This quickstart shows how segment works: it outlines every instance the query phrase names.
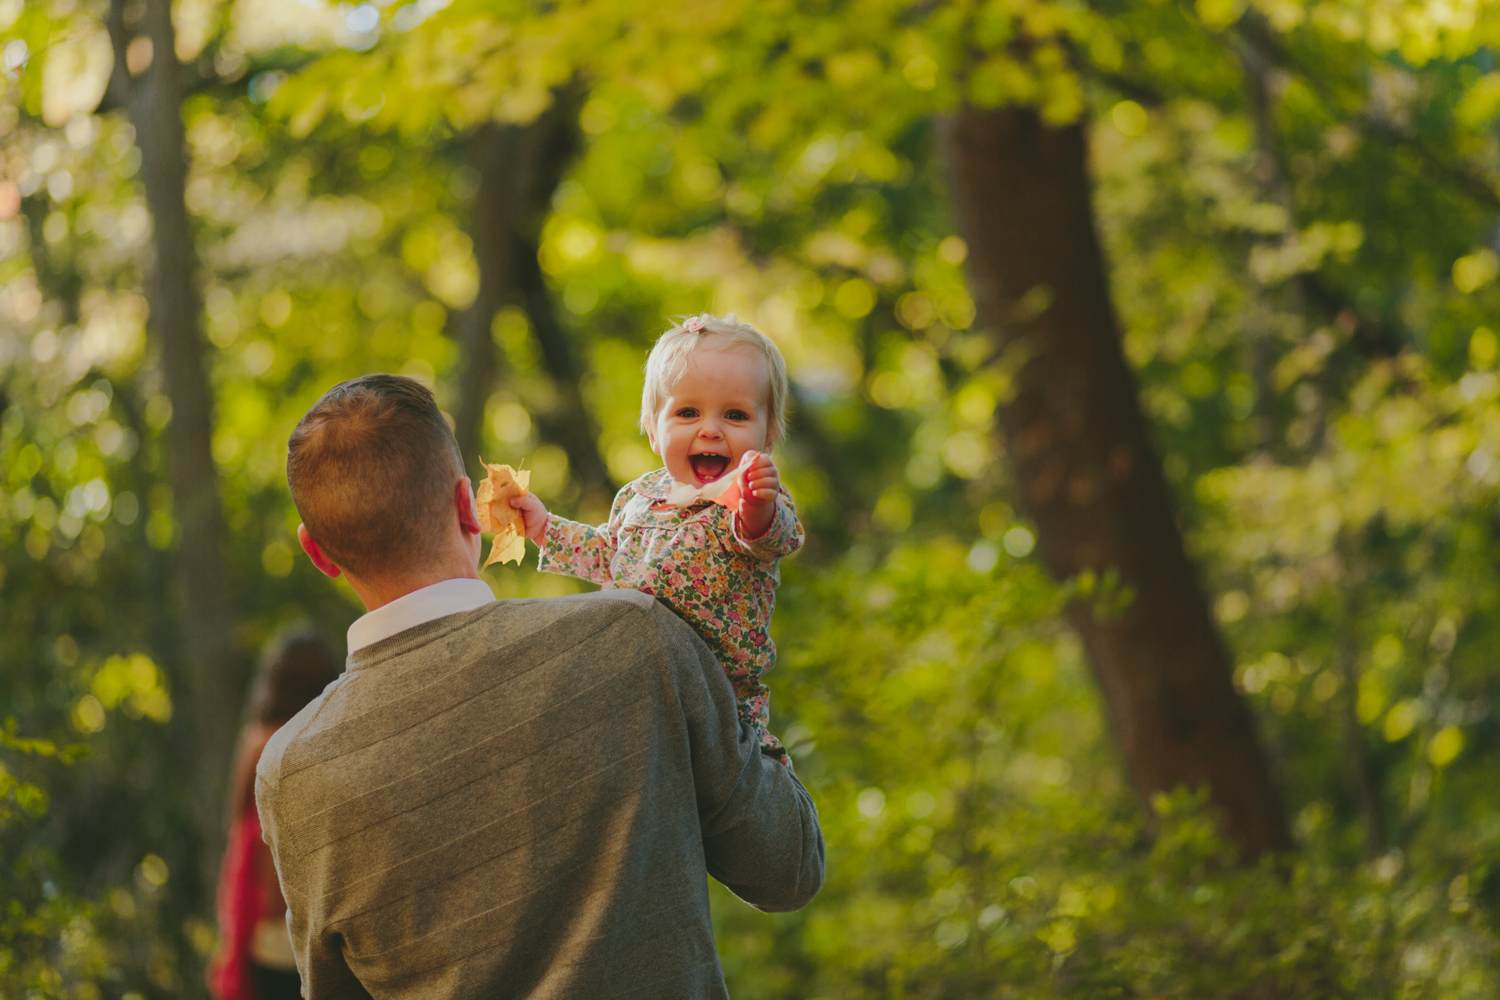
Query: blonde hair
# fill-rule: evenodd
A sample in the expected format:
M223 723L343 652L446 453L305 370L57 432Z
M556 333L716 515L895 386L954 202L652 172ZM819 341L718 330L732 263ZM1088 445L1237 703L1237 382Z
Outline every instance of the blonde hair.
M673 381L680 375L690 353L702 347L706 338L716 336L722 339L710 349L718 350L749 346L766 361L770 394L768 429L772 443L786 433L785 413L788 382L784 358L773 341L749 324L739 321L733 312L721 318L708 313L701 314L682 318L658 338L646 361L640 423L643 432L648 432Z

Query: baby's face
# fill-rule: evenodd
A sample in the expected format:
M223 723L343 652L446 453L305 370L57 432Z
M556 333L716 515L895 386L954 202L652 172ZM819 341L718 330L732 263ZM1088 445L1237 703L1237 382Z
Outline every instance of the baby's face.
M748 348L714 349L711 341L689 354L683 371L670 386L648 434L654 452L661 456L675 481L700 485L713 481L736 467L745 451L769 449L769 377L763 357Z

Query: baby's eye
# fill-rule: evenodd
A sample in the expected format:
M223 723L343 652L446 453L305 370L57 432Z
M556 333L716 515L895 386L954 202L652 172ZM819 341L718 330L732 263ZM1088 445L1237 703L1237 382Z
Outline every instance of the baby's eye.
M677 411L677 416L685 418L694 418L698 416L698 411L694 408L684 408Z
M730 409L725 415L727 419L739 421L750 419L744 411L736 409Z

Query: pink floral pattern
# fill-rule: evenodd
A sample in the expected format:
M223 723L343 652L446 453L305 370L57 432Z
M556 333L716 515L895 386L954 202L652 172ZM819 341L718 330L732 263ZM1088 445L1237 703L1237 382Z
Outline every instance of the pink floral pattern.
M769 693L760 677L775 664L775 647L768 633L779 577L778 560L800 548L806 538L790 497L783 489L770 527L758 538L745 540L739 532L737 516L723 506L705 500L680 509L662 505L673 480L665 469L656 470L625 486L616 497L607 523L595 527L551 516L537 564L540 570L592 581L604 588L630 587L657 598L696 629L719 660L736 693L740 717L756 731L764 751L789 764L785 748L769 731Z

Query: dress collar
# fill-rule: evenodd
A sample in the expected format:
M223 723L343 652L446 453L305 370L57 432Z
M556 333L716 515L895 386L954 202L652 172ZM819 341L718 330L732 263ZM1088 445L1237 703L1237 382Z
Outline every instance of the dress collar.
M669 472L664 467L641 476L631 484L631 489L638 494L653 501L664 501L670 491L673 481Z

